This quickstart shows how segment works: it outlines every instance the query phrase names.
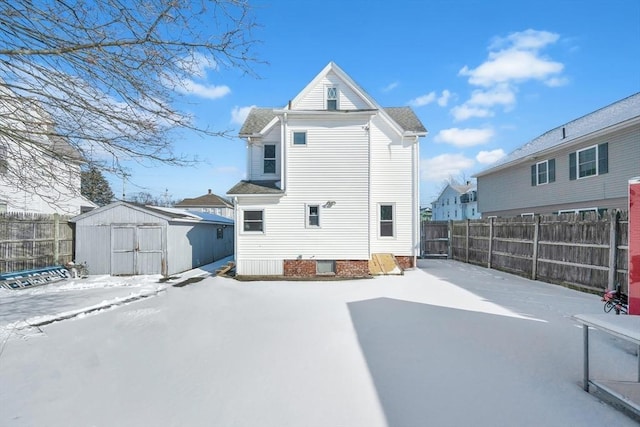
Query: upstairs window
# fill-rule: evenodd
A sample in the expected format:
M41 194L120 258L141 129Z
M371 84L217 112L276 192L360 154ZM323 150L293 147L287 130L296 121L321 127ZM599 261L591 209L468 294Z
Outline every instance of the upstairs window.
M531 166L531 185L534 186L555 182L555 159L550 159L538 163Z
M216 233L217 239L223 239L224 237L224 229L222 228L217 228Z
M380 205L380 237L394 237L394 206L389 204L390 205Z
M569 155L570 176L570 180L573 180L608 173L608 143L605 143L579 150Z
M293 132L293 144L296 145L306 145L306 132Z
M326 88L326 94L327 110L337 110L338 108L338 91L337 87L333 86L330 86Z
M276 174L276 145L264 145L263 149L264 155L264 174Z

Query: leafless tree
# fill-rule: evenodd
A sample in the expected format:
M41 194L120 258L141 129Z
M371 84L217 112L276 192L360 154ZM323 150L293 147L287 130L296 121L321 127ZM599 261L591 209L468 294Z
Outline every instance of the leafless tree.
M228 67L252 74L252 66L257 60L253 55L255 43L251 31L257 26L248 0L136 0L14 0L0 4L0 174L17 186L28 187L46 194L43 185L55 182L66 184L76 181L68 176L67 166L82 161L101 170L118 171L124 161L159 162L184 166L192 160L175 153L172 147L172 129L189 129L211 135L223 135L225 131L198 128L191 117L176 107L178 99L185 90L190 78L205 66ZM52 168L49 156L59 160L59 166Z

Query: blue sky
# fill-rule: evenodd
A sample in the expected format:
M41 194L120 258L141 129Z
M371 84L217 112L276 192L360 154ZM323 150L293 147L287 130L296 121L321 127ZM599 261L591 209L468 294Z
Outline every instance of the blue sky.
M334 61L382 106L411 106L430 132L421 142L421 206L426 206L436 198L448 178L467 179L503 155L551 129L640 91L640 2L636 0L515 0L335 1L260 1L254 3L256 21L261 25L252 35L260 41L254 53L264 62L253 67L259 79L222 66L206 68L190 82L181 107L192 113L199 125L237 132L250 106L281 107L298 94L329 61ZM172 199L201 196L209 189L221 196L246 174L245 144L239 139L210 138L184 132L176 134L175 151L200 158L198 166L184 168L156 165L131 165L125 193L147 192L159 197L167 192ZM108 177L115 195L122 197L123 179Z

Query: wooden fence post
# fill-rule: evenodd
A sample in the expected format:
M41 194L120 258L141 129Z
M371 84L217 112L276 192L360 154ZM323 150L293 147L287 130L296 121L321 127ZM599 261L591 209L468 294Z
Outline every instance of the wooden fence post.
M59 264L59 238L60 240L59 231L59 214L55 213L53 216L54 219L53 224L54 228L53 233L53 260L54 264Z
M469 264L469 243L470 225L470 221L468 218L466 221L466 227L465 246L465 262Z
M539 235L540 219L539 215L535 217L534 224L533 248L532 255L532 272L531 279L536 281L537 275L537 270L538 248Z
M448 224L448 253L447 255L448 259L452 259L453 233L453 221L449 219Z
M488 258L488 268L492 268L492 257L493 237L493 233L494 217L490 217L489 228L489 237Z
M617 233L618 219L619 215L617 211L610 212L610 227L609 250L609 261L608 280L607 289L611 290L615 288L616 275L617 271Z

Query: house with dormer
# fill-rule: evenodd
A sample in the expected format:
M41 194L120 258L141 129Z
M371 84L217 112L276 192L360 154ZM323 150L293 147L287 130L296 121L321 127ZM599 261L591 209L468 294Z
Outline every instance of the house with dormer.
M612 210L626 210L628 206L628 181L640 175L640 92L550 130L526 143L487 169L476 174L478 191L478 206L483 216L510 216L566 213L597 212L601 215Z
M419 250L419 139L427 134L425 127L409 107L383 108L335 63L331 62L285 106L277 108L253 108L244 122L239 135L247 144L247 176L226 193L235 205L236 236L235 241L236 274L244 276L274 276L303 277L326 275L355 277L368 275L382 265L392 261L397 267L390 270L414 267Z
M476 185L469 182L463 184L459 184L455 182L451 182L446 184L436 200L432 204L432 221L447 221L451 220L456 221L470 219L480 219L481 215L477 208L478 203Z

